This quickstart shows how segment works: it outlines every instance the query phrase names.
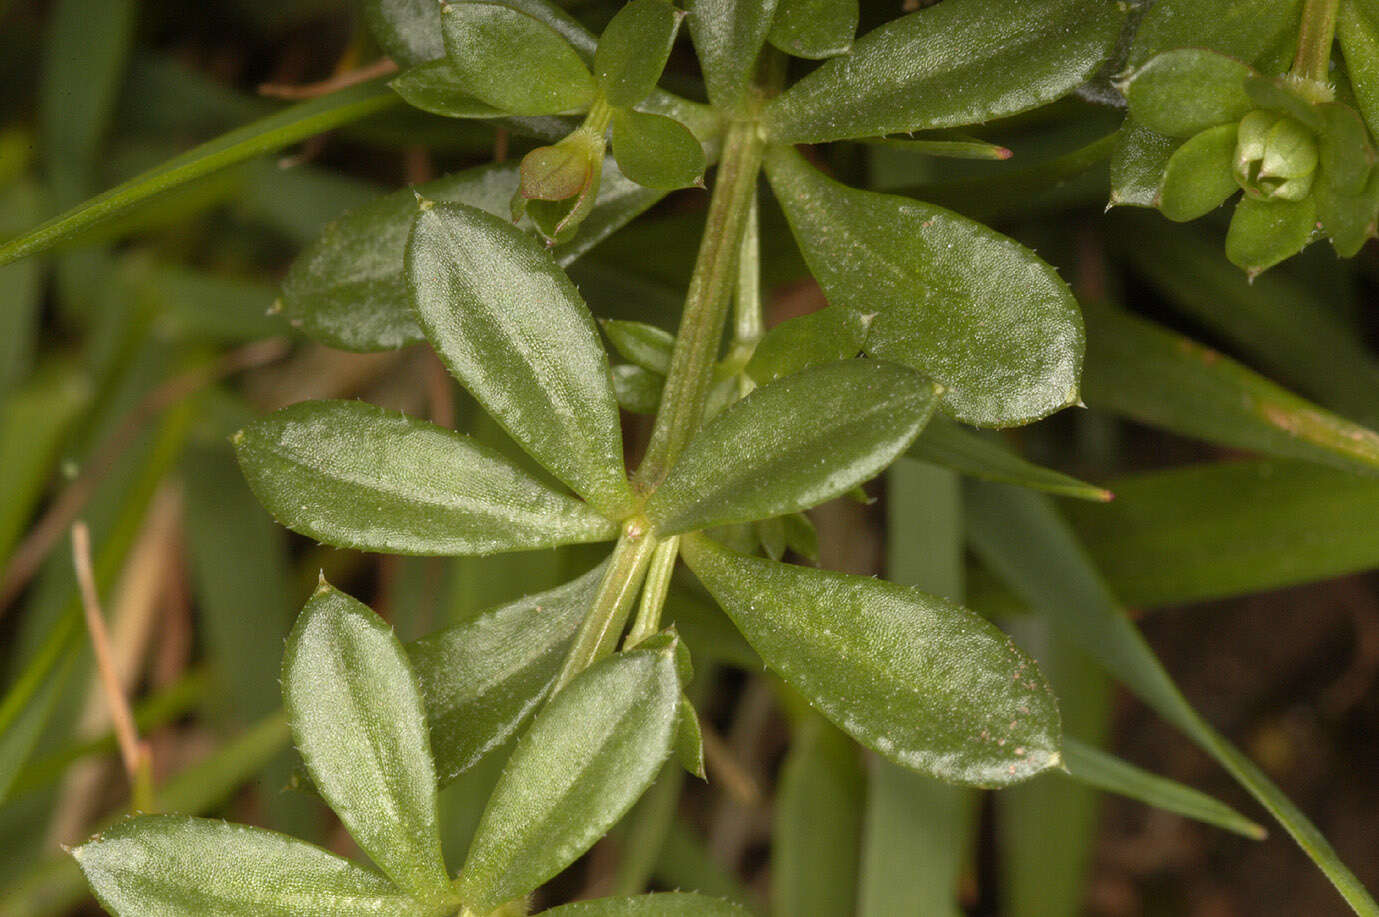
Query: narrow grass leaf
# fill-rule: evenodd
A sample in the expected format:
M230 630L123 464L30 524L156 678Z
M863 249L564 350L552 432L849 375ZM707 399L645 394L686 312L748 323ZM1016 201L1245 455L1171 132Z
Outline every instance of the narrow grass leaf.
M1268 834L1263 827L1247 819L1233 808L1202 792L1128 763L1093 746L1065 736L1064 745L1065 761L1070 779L1109 792L1114 793L1256 840L1263 840Z
M974 478L1011 484L1056 495L1098 502L1107 502L1113 498L1113 492L1051 469L1031 463L989 435L968 429L942 416L933 418L907 452L908 456L948 468Z
M201 145L80 204L0 246L0 265L46 250L120 214L148 198L249 159L398 105L401 100L385 85L376 80L295 105Z
M855 912L861 836L861 816L866 790L858 748L848 737L818 716L808 715L793 732L792 741L781 770L773 811L771 877L773 911L782 915L810 914L816 917L849 917Z
M362 402L321 401L296 404L252 423L233 438L241 467L259 501L285 526L334 546L401 554L485 554L607 539L616 535L616 525L572 497L551 489L493 450L455 432Z
M1379 471L1379 434L1315 405L1202 344L1107 304L1083 304L1090 339L1083 386L1089 404L1181 435L1277 457L1303 459L1351 471L1374 474Z
M1130 475L1111 482L1118 497L1112 504L1094 509L1071 505L1067 508L1084 545L1119 596L1134 607L1154 607L1276 589L1379 567L1379 533L1372 522L1379 517L1379 480L1301 462L1250 460L1216 463Z
M1313 824L1257 767L1207 724L1185 699L1085 554L1071 530L1043 497L997 485L977 485L968 490L968 517L973 545L982 559L1060 632L1075 641L1113 675L1220 764L1275 817L1329 879L1358 915L1379 915L1379 907Z

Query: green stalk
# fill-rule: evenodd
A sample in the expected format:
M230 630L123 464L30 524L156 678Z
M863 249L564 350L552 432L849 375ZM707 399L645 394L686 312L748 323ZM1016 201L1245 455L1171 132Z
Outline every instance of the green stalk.
M1330 57L1334 39L1339 0L1306 0L1301 19L1297 51L1291 71L1293 75L1315 83L1324 83L1328 81Z
M706 226L689 286L684 311L647 454L633 481L643 491L657 486L700 427L737 275L741 244L760 168L764 139L755 121L733 122L727 129Z
M597 660L612 652L626 621L658 542L638 516L627 522L612 554L592 606L581 625L555 684L552 694L558 691Z
M630 649L659 630L661 613L667 596L679 549L680 536L675 535L660 543L652 556L635 622L624 643L624 649Z

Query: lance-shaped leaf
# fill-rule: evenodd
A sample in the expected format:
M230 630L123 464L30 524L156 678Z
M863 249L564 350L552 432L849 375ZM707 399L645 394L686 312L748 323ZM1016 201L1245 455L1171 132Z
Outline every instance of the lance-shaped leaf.
M806 59L822 59L843 54L850 50L859 22L859 0L781 0L774 18L768 38L772 45L788 54Z
M766 40L778 0L694 0L688 5L690 31L703 71L709 99L715 108L731 112L739 108L748 88L760 52Z
M394 886L386 877L308 843L270 831L214 820L176 816L143 816L122 822L71 851L96 896L109 913L121 915L168 915L174 917L215 914L227 917L259 917L269 914L285 917L316 917L327 914L343 917L405 917L425 912L423 905Z
M482 914L535 888L577 859L623 815L650 784L669 755L677 728L680 691L673 646L654 650L637 650L608 657L576 677L552 699L519 741L485 809L458 882L460 896L468 906Z
M445 52L441 32L441 4L435 0L367 0L362 4L365 23L380 48L401 67L408 68L443 57Z
M853 189L825 177L791 149L772 148L766 158L768 176L810 268L832 305L874 315L865 348L870 355L913 367L946 387L944 408L963 421L981 426L1009 426L1034 421L1077 401L1084 340L1081 317L1071 293L1052 268L1023 246L951 211L911 199Z
M551 917L651 917L747 917L751 912L741 905L726 900L693 893L674 892L622 897L602 898L568 904L540 912Z
M362 402L318 401L298 403L252 423L233 437L243 472L261 503L285 526L331 545L378 552L426 555L485 554L607 539L616 535L616 526L579 501L540 482L495 451L451 430Z
M425 704L438 780L446 785L516 734L546 696L559 672L571 640L591 606L605 567L601 564L584 575L559 587L510 602L409 644L407 649Z
M868 360L850 360L819 366L769 383L723 411L694 439L646 504L645 513L659 534L668 535L725 524L765 519L810 508L844 493L879 473L903 452L927 422L938 403L938 387L905 367Z
M1013 784L1060 764L1060 719L1054 695L1035 663L989 622L966 609L920 591L871 578L789 565L741 555L695 534L681 541L686 562L766 662L828 718L859 741L897 763L948 782L991 787Z
M595 82L575 48L551 26L523 12L499 3L460 2L443 5L440 17L446 55L463 88L479 100L514 115L545 115L582 109L592 103L596 90Z
M630 107L643 101L655 88L673 45L682 15L668 0L631 0L614 16L600 37L594 59L594 73L608 103L617 107Z
M1252 278L1301 251L1316 235L1317 209L1315 196L1309 196L1298 201L1276 200L1264 201L1245 196L1237 205L1227 232L1225 249L1228 259Z
M322 582L302 611L288 639L283 668L283 695L295 742L313 782L355 840L395 883L421 897L445 899L449 884L438 831L436 779L421 699L403 648L389 626L364 605Z
M50 219L24 235L0 244L0 265L46 250L122 213L149 198L251 158L399 105L401 100L383 84L372 81L288 107L200 145L126 181Z
M1170 156L1163 174L1157 204L1164 217L1179 222L1195 220L1214 210L1240 189L1232 169L1232 157L1236 147L1237 127L1236 123L1228 123L1204 130L1187 141Z
M464 81L451 65L448 59L442 58L411 67L390 81L389 86L413 107L441 116L468 119L483 119L504 117L504 111L478 99L467 92Z
M1256 106L1245 90L1245 80L1254 73L1247 65L1227 56L1195 48L1183 48L1158 55L1133 74L1123 90L1129 103L1131 115L1143 126L1170 137L1189 137L1209 128L1239 120Z
M1305 459L1360 473L1379 473L1379 435L1296 395L1215 350L1121 310L1095 302L1086 307L1090 341L1085 386L1088 403L1181 435L1280 457Z
M416 208L416 193L429 200L466 204L500 216L508 215L512 193L518 182L517 162L471 168L416 187L392 193L347 214L335 222L294 261L284 281L279 308L288 319L308 335L331 346L353 351L392 350L424 339L409 302L404 273L404 252ZM584 221L575 238L550 250L559 265L566 266L656 202L663 194L640 186L623 177L612 163L606 163L594 209Z
M574 286L535 239L498 217L464 205L426 204L417 215L406 252L407 281L418 320L449 370L529 454L583 497L610 516L624 513L633 499L623 466L622 441L609 367L591 315Z
M1106 503L1113 498L1112 492L1051 469L1031 463L995 439L996 434L986 434L966 429L940 415L932 419L907 453L911 457L946 467L978 479L1008 483L1057 495Z
M1111 191L1108 206L1154 207L1158 201L1163 176L1169 160L1179 144L1179 140L1165 136L1140 125L1130 116L1117 134L1110 164Z
M855 41L851 53L829 61L776 98L767 108L766 123L772 140L783 143L811 143L979 123L1034 108L1065 95L1091 75L1109 53L1119 33L1123 14L1116 3L1079 0L947 0L880 26Z
M1216 798L1172 780L1147 771L1093 747L1065 736L1064 751L1069 777L1078 782L1140 801L1155 807L1191 818L1255 840L1262 840L1268 835L1266 830Z

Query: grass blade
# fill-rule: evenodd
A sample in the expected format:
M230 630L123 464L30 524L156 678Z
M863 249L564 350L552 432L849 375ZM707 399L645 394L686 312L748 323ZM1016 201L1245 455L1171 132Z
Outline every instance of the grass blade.
M113 217L148 198L234 164L401 104L401 100L383 82L373 81L286 108L267 117L218 137L72 208L19 237L0 246L0 265L49 249L87 229Z

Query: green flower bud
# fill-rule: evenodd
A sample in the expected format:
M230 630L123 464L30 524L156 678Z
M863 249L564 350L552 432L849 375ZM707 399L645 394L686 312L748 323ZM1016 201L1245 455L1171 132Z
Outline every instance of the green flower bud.
M1297 201L1310 195L1319 160L1318 142L1314 134L1294 118L1275 111L1260 109L1248 113L1239 124L1233 170L1237 182L1247 195L1255 199Z

